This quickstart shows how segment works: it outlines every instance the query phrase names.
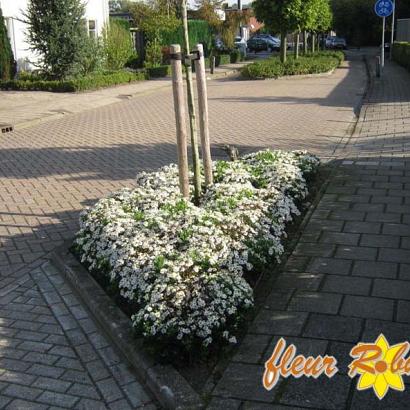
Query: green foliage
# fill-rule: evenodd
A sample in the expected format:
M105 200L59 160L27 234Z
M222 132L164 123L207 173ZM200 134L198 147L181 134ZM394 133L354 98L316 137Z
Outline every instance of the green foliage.
M213 38L211 29L209 25L206 21L202 20L188 20L189 39L189 43L193 46L199 43L203 44L205 53L207 56L211 47ZM165 45L178 44L183 44L183 28L181 24L177 28L172 31L161 31L160 36L161 40L161 44Z
M82 52L80 61L79 62L79 66L78 73L81 75L87 75L96 71L100 71L104 68L105 56L104 49L104 45L101 38L86 37L84 41L85 46Z
M279 58L275 57L248 65L242 69L241 73L244 78L251 79L257 79L276 78L284 76L314 74L327 72L337 68L344 59L344 54L341 52L322 52L318 53L309 54L298 59L290 58L284 63L281 62Z
M151 67L147 68L148 77L151 78L159 78L169 76L171 73L171 66L167 65L163 65L159 66Z
M235 49L230 52L230 63L236 63L244 60L244 56L239 49Z
M110 24L104 27L103 32L103 39L105 59L106 68L110 70L118 70L122 69L130 58L134 57L136 53L133 46L130 33L118 19L111 19Z
M154 38L155 39L153 39L147 43L145 53L146 53L145 58L144 66L147 68L152 68L161 66L162 64L163 57L162 52L162 48L158 40Z
M394 43L393 50L393 58L396 62L404 67L409 70L410 70L410 43L406 42L402 42L398 43Z
M45 74L50 79L61 80L75 74L79 67L86 43L87 32L84 22L85 4L80 0L30 0L24 16L27 27L27 40L30 46L30 50L37 54L39 58L36 64Z
M1 7L0 10L0 80L8 80L14 77L15 73L15 63L13 54L8 36L7 31L3 17Z
M69 80L45 80L41 79L36 76L30 76L26 73L22 79L0 82L0 89L7 90L30 91L72 92L76 92L81 91L97 89L111 86L139 81L146 79L146 74L142 72L117 71L119 72L114 72L96 73L81 77L76 78Z

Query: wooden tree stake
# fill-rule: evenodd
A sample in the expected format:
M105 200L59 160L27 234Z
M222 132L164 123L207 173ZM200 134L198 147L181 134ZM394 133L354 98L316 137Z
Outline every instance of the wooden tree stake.
M174 104L176 123L178 160L179 176L180 190L182 195L187 198L189 197L188 159L187 150L186 116L184 95L183 82L181 49L180 45L171 45L170 49L172 58L171 59L172 77Z
M195 62L196 81L198 96L199 118L200 132L202 152L202 157L204 166L205 184L207 187L213 184L212 162L210 146L208 111L207 89L204 54L202 44L197 44L195 50L198 54L198 58Z

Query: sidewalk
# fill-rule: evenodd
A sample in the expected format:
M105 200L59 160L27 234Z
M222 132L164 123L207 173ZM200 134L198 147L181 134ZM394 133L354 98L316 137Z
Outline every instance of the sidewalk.
M0 91L0 123L13 125L15 129L20 129L32 126L40 123L65 117L69 115L83 112L137 97L140 97L171 86L171 78L160 78L156 79L112 87L99 90L79 93L58 93L35 91ZM229 64L218 67L212 76L207 69L207 75L208 79L215 79L234 74L242 67L250 62L241 62L243 63Z
M408 340L410 333L410 215L410 74L394 64L388 64L383 80L374 80L363 108L356 132L342 154L343 161L331 179L321 200L304 230L299 243L287 263L284 272L277 277L271 294L267 297L239 349L212 392L213 398L209 409L284 409L291 408L348 409L409 409L410 386L402 393L390 389L385 398L379 402L372 390L356 391L357 377L352 381L347 375L350 349L358 342L374 342L380 333L384 333L391 345ZM321 378L282 379L272 391L268 392L262 386L264 363L270 356L276 343L281 336L298 347L298 352L307 355L334 355L338 360L339 373L333 379Z

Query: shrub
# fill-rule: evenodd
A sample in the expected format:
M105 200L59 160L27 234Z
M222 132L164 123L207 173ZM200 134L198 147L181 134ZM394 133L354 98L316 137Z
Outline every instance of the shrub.
M235 49L230 52L230 63L236 63L244 60L244 56L239 49Z
M169 353L175 345L189 351L195 346L205 347L217 341L236 342L237 327L246 311L253 306L253 292L243 275L259 265L265 265L273 259L279 259L284 250L282 243L287 223L300 213L297 206L307 195L306 178L318 167L318 159L307 154L265 150L234 162L218 161L214 163L215 184L204 194L198 207L179 193L178 169L176 165L165 167L156 172L139 174L136 179L136 187L132 190L125 189L99 201L94 207L83 212L80 219L80 230L76 236L75 249L88 269L115 289L127 304L133 324L153 345L166 347Z
M27 40L32 51L39 55L39 59L37 63L48 78L55 80L62 80L77 73L86 43L87 34L84 22L85 6L81 0L29 0L25 18L27 25Z
M290 58L283 64L278 57L274 57L258 62L250 64L241 69L241 73L244 78L251 79L277 78L283 76L310 74L322 73L330 71L338 67L344 58L344 54L341 52L319 52L300 57L298 59Z
M8 36L7 31L3 17L1 7L0 9L0 80L8 80L14 77L16 67L13 54Z
M87 75L94 72L103 70L105 62L104 44L100 38L87 37L84 41L85 46L81 55L81 58L79 62L79 67L78 71L80 75Z
M41 91L64 92L74 92L97 89L126 83L129 83L146 79L146 74L143 72L118 71L118 72L95 73L90 75L69 80L45 80L35 76L24 75L22 79L0 82L0 89L7 90L30 91Z
M169 65L161 65L163 66L150 67L146 69L149 78L156 78L165 77L171 74L171 66Z
M145 57L144 66L148 68L154 67L158 67L162 65L163 56L162 51L162 46L161 46L159 41L155 39L153 39L147 43L145 54L146 54Z
M410 43L406 42L401 42L397 43L394 43L393 48L393 60L407 69L410 70Z
M109 25L105 26L103 30L103 39L106 68L110 70L121 70L130 59L130 58L135 57L136 53L133 46L130 33L118 19L111 19Z

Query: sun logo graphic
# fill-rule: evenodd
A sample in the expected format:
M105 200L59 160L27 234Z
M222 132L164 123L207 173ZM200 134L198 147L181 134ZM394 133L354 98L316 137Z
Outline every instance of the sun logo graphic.
M410 358L405 358L410 349L409 341L390 346L384 335L382 333L377 339L375 343L360 343L351 349L350 356L355 359L349 366L349 376L352 378L359 374L359 379L357 385L359 391L372 388L377 396L381 401L385 396L390 388L399 391L404 391L405 388L403 380L403 376L410 375Z

